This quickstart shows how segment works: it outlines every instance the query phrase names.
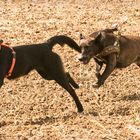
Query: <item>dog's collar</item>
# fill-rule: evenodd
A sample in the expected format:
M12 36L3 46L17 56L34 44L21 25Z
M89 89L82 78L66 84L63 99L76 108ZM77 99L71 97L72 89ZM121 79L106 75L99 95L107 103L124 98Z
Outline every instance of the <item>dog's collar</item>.
M16 53L13 48L7 45L3 44L0 42L0 49L1 51L1 47L6 47L11 49L12 51L13 57L11 66L6 76L6 77L10 77L12 73L15 66L16 60Z
M99 53L95 56L93 57L99 60L100 61L105 61L103 58L103 57L108 55L112 53L117 53L117 58L119 56L120 50L120 46L119 39L117 36L117 39L115 41L113 46L111 45L103 49L103 51Z

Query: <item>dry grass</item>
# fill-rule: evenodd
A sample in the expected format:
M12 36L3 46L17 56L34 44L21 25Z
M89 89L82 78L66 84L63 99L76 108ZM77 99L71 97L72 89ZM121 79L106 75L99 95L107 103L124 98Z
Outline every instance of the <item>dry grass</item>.
M5 85L0 90L1 95L0 102L0 140L28 140L26 139L33 140L80 140L136 140L140 139L140 70L135 64L125 69L119 70L115 70L111 76L107 80L104 86L97 90L92 87L96 80L94 75L95 67L94 61L92 61L86 66L76 61L75 56L78 54L66 46L62 48L58 46L53 50L61 55L66 70L70 72L74 78L80 85L80 89L76 90L77 93L85 109L84 114L77 114L75 105L71 98L64 89L59 86L53 81L44 81L34 70L28 75L12 81L5 80ZM140 4L138 0L123 0L125 1L117 0L95 0L94 2L81 0L68 0L67 2L54 0L50 1L41 1L39 2L35 1L31 3L23 1L23 2L16 1L16 3L6 2L1 1L0 10L0 38L4 39L4 42L8 43L13 46L15 45L37 43L42 42L55 35L60 34L66 34L74 39L78 42L80 31L86 35L94 31L108 27L115 23L125 23L122 27L121 32L124 34L140 35Z

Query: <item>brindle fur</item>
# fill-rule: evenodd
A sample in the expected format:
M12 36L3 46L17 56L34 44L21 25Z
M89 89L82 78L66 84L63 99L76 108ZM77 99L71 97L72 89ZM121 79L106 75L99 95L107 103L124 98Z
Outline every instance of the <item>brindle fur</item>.
M140 68L140 37L136 36L119 36L119 38L112 32L99 31L99 32L96 32L96 35L95 37L91 39L87 38L82 38L81 41L80 45L81 47L81 57L79 60L86 64L90 61L91 58L94 58L96 62L96 76L98 80L97 85L96 83L95 87L99 87L104 84L105 81L109 76L115 68L124 68L128 66L133 63L136 63ZM96 59L95 56L101 52L102 52L104 48L110 46L114 47L114 42L118 39L120 47L120 51L119 55L115 53L112 53L106 56L105 56L100 60ZM101 75L100 72L100 71L104 63L106 65L105 69ZM97 34L98 33L98 36Z

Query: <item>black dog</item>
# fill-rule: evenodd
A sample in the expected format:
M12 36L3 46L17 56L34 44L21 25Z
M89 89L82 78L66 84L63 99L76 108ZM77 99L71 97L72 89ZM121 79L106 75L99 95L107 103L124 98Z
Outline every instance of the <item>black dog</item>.
M54 80L65 89L67 90L74 100L77 106L78 110L78 112L82 112L83 108L81 103L78 98L73 88L72 87L76 88L80 88L70 75L69 73L65 73L61 59L59 55L53 52L52 51L53 46L56 44L64 45L65 44L69 45L72 48L79 52L82 51L74 40L66 36L62 35L58 36L55 36L51 38L46 42L41 44L37 44L27 45L18 46L11 48L8 47L2 44L0 46L1 46L0 55L0 88L3 84L4 79L7 75L9 79L14 79L27 74L32 70L35 69L44 79L49 80ZM16 64L15 65L11 74L11 70L13 66L11 66L14 62ZM16 54L16 63L15 61L15 52Z

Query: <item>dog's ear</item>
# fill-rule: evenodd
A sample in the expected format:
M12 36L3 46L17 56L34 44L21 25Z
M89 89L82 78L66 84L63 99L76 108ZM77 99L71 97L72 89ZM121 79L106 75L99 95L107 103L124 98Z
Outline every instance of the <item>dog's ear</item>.
M83 39L85 39L85 35L84 37L82 33L80 33L80 40Z
M118 29L117 27L114 28L102 30L107 33L112 33L119 30Z
M95 39L95 43L99 44L102 43L106 36L106 33L104 32L99 32L99 33Z
M114 31L118 31L118 27L113 27L115 28L112 28L113 33Z

